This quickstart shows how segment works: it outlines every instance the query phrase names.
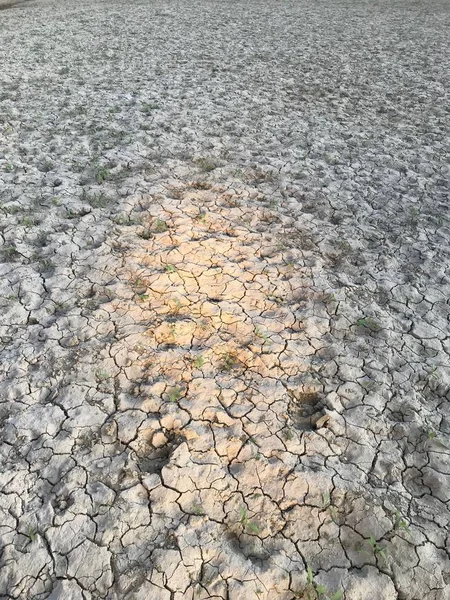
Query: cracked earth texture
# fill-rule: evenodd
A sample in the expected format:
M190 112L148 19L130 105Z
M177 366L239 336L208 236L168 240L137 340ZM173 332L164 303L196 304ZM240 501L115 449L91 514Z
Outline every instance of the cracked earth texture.
M449 186L449 4L444 2L322 1L58 1L37 0L18 4L2 2L0 16L0 401L0 599L107 600L255 599L442 600L450 598L449 522L450 483Z

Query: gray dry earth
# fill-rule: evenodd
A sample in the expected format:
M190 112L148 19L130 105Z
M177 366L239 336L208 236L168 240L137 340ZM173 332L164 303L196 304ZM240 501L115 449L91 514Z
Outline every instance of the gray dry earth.
M0 10L0 407L1 599L216 600L314 600L444 600L450 598L450 377L449 64L450 3L443 1L256 0L106 1L33 0Z

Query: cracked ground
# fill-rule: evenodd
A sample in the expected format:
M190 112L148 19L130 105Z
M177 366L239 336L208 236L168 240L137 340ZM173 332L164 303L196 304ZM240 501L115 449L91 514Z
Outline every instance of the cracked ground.
M0 1L0 598L7 600L450 600L450 386L449 51L450 5L443 1L245 0Z

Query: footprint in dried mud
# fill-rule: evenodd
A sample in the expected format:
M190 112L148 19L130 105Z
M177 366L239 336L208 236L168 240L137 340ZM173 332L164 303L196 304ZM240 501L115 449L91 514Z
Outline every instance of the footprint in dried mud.
M29 0L13 0L11 1L7 0L4 2L0 0L0 11L9 9L25 4L29 2Z
M160 432L155 434L154 439L158 436L157 440L152 443L160 445L158 447L150 449L147 455L142 455L138 456L137 465L141 473L156 474L161 474L162 470L170 461L171 456L178 446L185 441L183 437L172 432L168 432L164 433Z
M320 394L316 392L288 392L290 397L288 408L288 413L292 420L295 428L301 431L309 431L319 428L324 425L328 418L324 411L324 405Z

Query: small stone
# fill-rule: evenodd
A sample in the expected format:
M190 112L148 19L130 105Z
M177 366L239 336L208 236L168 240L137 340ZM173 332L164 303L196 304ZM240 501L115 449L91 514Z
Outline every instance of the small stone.
M152 445L157 448L164 446L167 442L168 441L165 435L161 432L158 432L153 436L152 441Z

